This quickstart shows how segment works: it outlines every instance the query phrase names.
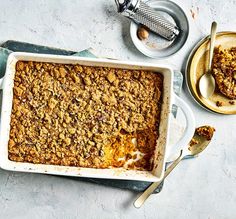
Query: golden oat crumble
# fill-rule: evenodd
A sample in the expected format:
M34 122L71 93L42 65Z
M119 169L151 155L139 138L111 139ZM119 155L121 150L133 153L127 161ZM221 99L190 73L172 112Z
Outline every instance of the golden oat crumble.
M128 169L152 170L152 157L156 144L160 114L162 83L163 78L161 74L145 71L129 70L101 67L91 67L85 66L35 62L18 61L15 74L13 104L11 120L10 138L8 148L10 161L27 162L38 164L46 164L70 166L99 168L124 167ZM135 160L125 167L126 161ZM142 157L137 160L137 150Z
M224 49L220 46L216 48L215 48L213 60L213 67L212 65L213 71L213 75L215 78L218 87L220 92L226 96L231 99L236 99L236 47L233 47L229 49Z
M196 132L198 135L203 137L207 139L205 140L209 140L207 141L211 140L215 131L215 128L210 126L203 126L198 128L197 127Z

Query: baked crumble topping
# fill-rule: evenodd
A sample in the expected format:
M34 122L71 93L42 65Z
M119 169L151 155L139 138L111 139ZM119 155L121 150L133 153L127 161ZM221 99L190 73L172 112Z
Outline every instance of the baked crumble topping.
M231 99L236 99L236 47L233 47L229 49L224 49L220 46L215 49L214 53L213 62L213 67L212 65L213 71L213 76L214 76L220 92L226 96Z
M197 127L196 132L198 135L203 137L207 139L206 140L210 141L212 138L215 131L215 128L210 126L202 126L198 128Z
M20 162L28 162L38 164L44 164L98 168L123 167L129 169L152 170L152 158L156 145L161 107L161 98L163 78L161 74L140 70L124 70L116 68L96 67L49 63L18 61L14 81L14 90L10 129L10 138L8 147L10 160Z

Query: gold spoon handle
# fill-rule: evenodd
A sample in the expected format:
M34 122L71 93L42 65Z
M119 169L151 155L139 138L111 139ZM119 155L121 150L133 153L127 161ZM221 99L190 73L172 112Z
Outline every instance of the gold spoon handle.
M136 200L134 203L134 207L139 208L143 205L145 201L155 190L163 181L171 172L178 164L183 158L184 156L183 150L181 150L179 157L169 166L165 172L164 176L161 181L152 183Z
M216 36L217 23L214 21L212 24L211 28L210 43L209 58L209 62L208 69L211 70L213 57L214 49L215 42Z

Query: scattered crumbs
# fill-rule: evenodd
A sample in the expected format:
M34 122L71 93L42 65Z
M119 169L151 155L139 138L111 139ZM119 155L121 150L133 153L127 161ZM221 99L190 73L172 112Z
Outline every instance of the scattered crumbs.
M219 101L217 101L216 104L217 107L219 107L223 106L223 102Z
M157 49L158 47L156 43L152 42L148 42L145 44L149 47L153 49Z
M194 20L195 20L197 16L199 13L199 7L196 7L196 10L192 7L190 10L191 15Z
M195 13L192 8L191 10L190 8L190 12L193 19L195 19L196 14Z
M231 101L233 100L229 101L229 104L234 105L235 105L235 101Z

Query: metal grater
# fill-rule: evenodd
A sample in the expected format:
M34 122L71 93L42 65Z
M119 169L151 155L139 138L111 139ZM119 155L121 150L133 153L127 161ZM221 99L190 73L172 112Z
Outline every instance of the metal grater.
M145 3L140 0L115 0L116 3L118 8L118 12L127 17L130 18L136 22L144 25L148 27L149 29L170 41L174 39L180 32L179 28L174 24L170 22Z

